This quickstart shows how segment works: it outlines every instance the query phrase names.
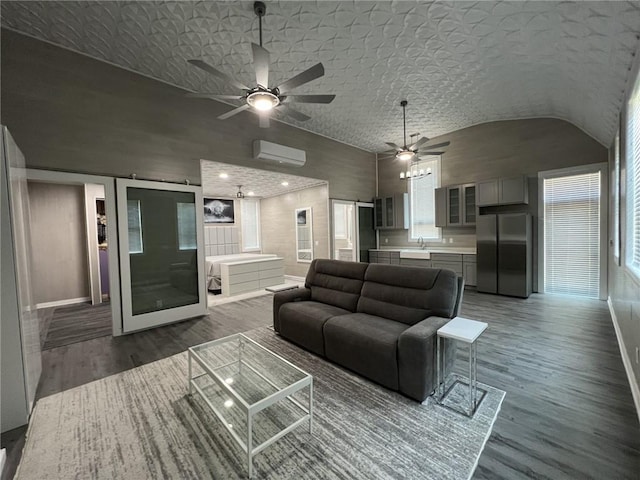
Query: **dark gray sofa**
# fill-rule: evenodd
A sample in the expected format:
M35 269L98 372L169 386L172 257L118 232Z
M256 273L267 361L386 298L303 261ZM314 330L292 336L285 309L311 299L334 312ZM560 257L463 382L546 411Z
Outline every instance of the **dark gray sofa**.
M436 331L459 312L464 284L463 279L450 270L392 265L346 262L337 260L317 259L311 263L303 288L276 293L273 302L274 329L282 336L308 350L358 373L386 387L422 402L436 389ZM447 344L445 368L451 369L456 349Z

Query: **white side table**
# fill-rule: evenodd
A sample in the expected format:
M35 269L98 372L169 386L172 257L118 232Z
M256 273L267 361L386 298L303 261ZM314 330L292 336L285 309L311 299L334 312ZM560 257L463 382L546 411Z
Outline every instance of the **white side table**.
M486 330L489 324L460 317L456 317L449 322L437 331L437 382L436 399L441 405L445 398L455 385L455 383L445 392L446 381L445 368L445 361L446 347L441 339L446 338L460 341L469 345L469 407L465 414L472 417L478 405L477 396L477 350L476 341L481 334Z

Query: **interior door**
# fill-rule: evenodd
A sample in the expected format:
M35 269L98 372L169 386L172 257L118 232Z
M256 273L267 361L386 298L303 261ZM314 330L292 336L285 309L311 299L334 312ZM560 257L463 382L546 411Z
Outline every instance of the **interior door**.
M371 203L356 202L357 213L356 218L357 253L357 260L361 262L369 262L369 250L376 248L376 234L374 224L374 205Z
M2 196L1 232L2 242L1 254L2 260L2 301L1 352L2 424L2 432L25 424L34 403L37 387L42 372L39 321L32 286L32 265L30 223L30 212L27 181L24 157L6 127L0 126L0 170L1 168L0 192Z
M128 333L206 314L206 296L204 276L203 227L203 203L201 187L135 180L117 179L118 230L119 238L122 294L123 332Z

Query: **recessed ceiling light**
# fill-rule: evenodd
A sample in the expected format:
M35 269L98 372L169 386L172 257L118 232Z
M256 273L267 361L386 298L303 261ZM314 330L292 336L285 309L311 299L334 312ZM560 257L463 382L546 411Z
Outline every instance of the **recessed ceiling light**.
M227 179L229 175L226 173L220 173L218 178Z
M249 196L253 196L256 194L252 191L250 191L246 194Z
M283 186L287 186L290 184L286 181L285 181L280 184Z

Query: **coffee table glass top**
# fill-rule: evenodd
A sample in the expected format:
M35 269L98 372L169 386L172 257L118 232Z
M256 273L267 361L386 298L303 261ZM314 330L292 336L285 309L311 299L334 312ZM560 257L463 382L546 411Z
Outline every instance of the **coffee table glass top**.
M308 379L310 375L295 366L242 334L236 334L223 339L211 341L197 346L190 349L200 360L203 367L208 370L209 374L216 377L223 386L247 408L260 402L304 379Z

